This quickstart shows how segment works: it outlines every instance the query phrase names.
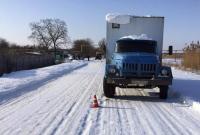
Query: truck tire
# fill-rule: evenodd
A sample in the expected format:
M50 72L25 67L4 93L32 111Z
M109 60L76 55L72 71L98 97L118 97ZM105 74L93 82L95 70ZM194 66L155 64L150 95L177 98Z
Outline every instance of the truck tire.
M103 83L103 87L104 95L109 98L110 98L114 97L115 91L115 86L111 84L106 83L106 79L104 79Z
M160 99L167 99L168 95L168 86L159 86L160 90L159 97L160 95Z
M115 94L115 86L113 85L108 86L110 87L110 92L112 96L113 98Z

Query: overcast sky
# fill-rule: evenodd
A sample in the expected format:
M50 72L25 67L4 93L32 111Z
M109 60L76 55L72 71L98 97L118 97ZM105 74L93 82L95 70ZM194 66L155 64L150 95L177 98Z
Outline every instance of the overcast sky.
M30 22L40 21L40 19L51 18L58 18L63 20L67 22L68 27L69 35L72 39L85 38L91 38L94 42L98 42L101 38L105 37L106 32L105 21L105 15L108 13L117 13L139 15L146 15L165 16L165 22L164 45L165 49L169 44L173 44L176 49L182 49L186 43L190 43L191 41L195 41L200 40L200 0L111 0L44 0L0 0L0 37L6 39L11 42L19 44L26 44L32 42L27 38L31 32L29 26Z

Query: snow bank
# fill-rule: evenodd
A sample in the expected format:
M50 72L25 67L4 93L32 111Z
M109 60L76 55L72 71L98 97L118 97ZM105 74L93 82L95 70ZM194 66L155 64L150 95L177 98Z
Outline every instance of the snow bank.
M131 23L130 22L131 16L130 15L126 15L114 14L110 14L110 13L106 15L106 21L110 23L125 24Z
M135 40L135 39L146 40L153 40L150 38L145 34L140 34L142 35L130 35L122 37L119 39L123 39L127 38Z
M200 103L198 102L193 102L192 107L193 109L199 112L200 112Z
M63 75L72 70L78 68L87 64L86 62L80 61L72 61L74 62L60 64L58 65L51 66L37 69L30 70L26 70L15 72L8 74L3 75L5 76L0 77L0 95L4 95L14 91L20 90L28 86L46 81L47 81L56 77Z

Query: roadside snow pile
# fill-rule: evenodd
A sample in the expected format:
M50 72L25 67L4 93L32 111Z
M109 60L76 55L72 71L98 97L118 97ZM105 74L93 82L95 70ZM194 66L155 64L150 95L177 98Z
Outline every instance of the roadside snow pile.
M200 112L200 103L198 102L193 102L192 107L193 109L199 112Z
M145 34L140 34L142 35L130 35L119 38L122 39L127 39L127 38L135 40L153 40L150 38Z
M4 95L14 91L17 91L22 89L25 87L36 84L51 80L52 79L60 76L63 75L72 70L83 66L87 64L86 62L80 61L74 61L70 63L65 63L57 65L47 67L36 69L30 70L26 70L15 72L8 74L6 74L1 77L0 78L0 95Z
M172 88L173 91L180 93L183 98L188 102L192 104L193 109L198 110L200 111L200 75L198 75L194 73L189 72L176 69L177 68L172 68L173 76L174 76Z
M122 24L126 24L130 23L131 16L129 15L114 14L109 13L109 14L106 15L106 21L110 23Z

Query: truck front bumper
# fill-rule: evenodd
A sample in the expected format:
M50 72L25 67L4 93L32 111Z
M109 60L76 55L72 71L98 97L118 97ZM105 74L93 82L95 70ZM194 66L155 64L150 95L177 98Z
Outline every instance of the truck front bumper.
M152 79L146 79L130 78L112 78L108 77L107 79L106 77L106 82L109 84L113 84L117 86L131 86L136 87L151 86L155 86L170 85L172 84L172 78L168 77L160 77Z

